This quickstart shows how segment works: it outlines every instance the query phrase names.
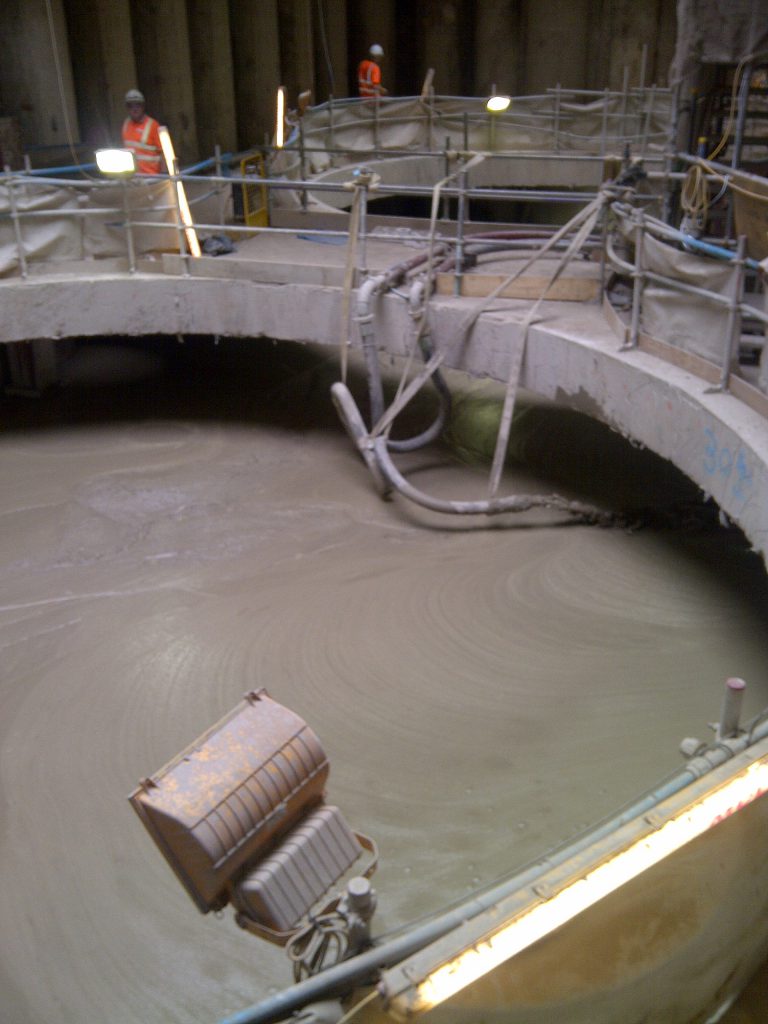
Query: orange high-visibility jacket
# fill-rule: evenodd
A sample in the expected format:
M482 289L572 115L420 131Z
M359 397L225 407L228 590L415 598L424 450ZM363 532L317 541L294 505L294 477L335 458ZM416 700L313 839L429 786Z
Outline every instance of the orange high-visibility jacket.
M358 83L359 95L367 97L374 96L380 93L381 81L381 68L376 62L369 59L365 59L359 63L358 72Z
M122 129L123 146L134 153L137 171L144 174L157 174L162 172L162 153L159 136L159 124L155 119L145 114L140 122L135 122L129 118L124 121Z

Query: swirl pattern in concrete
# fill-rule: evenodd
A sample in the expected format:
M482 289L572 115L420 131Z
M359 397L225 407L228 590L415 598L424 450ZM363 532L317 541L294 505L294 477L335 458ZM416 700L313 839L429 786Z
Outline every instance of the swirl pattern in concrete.
M731 532L606 531L567 523L545 512L493 525L448 522L377 496L332 412L327 390L337 371L325 353L259 344L190 344L157 362L90 347L72 361L68 388L37 401L6 400L0 443L2 718L0 722L0 897L3 1024L171 1022L212 1022L289 983L284 956L224 920L199 916L124 799L139 779L157 769L256 686L262 686L313 725L332 759L329 795L354 825L381 845L379 933L459 898L603 816L680 764L678 741L717 717L724 678L736 674L749 680L748 714L768 704L765 580L762 565ZM510 466L505 486L582 492L591 485L573 467L588 464L595 490L625 487L636 503L652 488L678 498L684 486L627 446L600 448L601 438L565 413L545 409L534 432L515 442L529 462ZM481 494L484 476L454 453L478 447L463 429L454 451L436 450L409 457L418 486L456 496Z

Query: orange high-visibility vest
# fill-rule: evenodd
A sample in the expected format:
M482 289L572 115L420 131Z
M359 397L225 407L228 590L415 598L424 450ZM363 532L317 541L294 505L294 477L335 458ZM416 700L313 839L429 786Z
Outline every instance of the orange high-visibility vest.
M359 64L358 73L358 87L360 96L369 97L380 94L381 78L381 68L376 62L369 59L365 59Z
M159 123L153 118L145 114L141 121L135 122L129 118L124 121L122 129L123 146L134 153L137 172L145 174L157 174L162 172L162 153L159 136Z

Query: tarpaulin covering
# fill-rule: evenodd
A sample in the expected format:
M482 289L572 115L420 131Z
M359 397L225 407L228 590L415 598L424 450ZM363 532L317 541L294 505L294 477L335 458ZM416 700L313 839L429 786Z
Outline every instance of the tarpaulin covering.
M731 180L736 187L731 192L733 203L736 234L747 236L747 255L759 261L764 260L768 255L768 182L763 178L735 170L731 175Z
M582 102L571 93L554 91L543 96L514 98L506 113L491 115L485 110L485 99L450 98L341 101L308 109L303 117L302 131L307 173L319 173L332 165L334 149L365 155L377 150L401 150L440 151L444 149L507 150L524 152L621 153L628 142L634 154L651 153L661 154L668 139L670 115L670 92L652 87L619 93L592 94ZM296 128L274 169L297 177L299 134Z
M725 359L729 343L727 326L728 306L649 281L643 292L641 328L648 334L722 365ZM725 295L731 295L735 284L736 268L734 264L684 252L674 246L658 240L645 233L643 262L646 269L681 282Z
M108 257L126 257L128 251L125 227L127 209L131 222L157 223L161 227L132 227L135 254L139 256L150 251L173 250L178 247L175 207L171 182L164 180L155 182L133 181L126 184L55 185L33 178L0 179L0 277L19 271L20 247L28 263L66 261Z

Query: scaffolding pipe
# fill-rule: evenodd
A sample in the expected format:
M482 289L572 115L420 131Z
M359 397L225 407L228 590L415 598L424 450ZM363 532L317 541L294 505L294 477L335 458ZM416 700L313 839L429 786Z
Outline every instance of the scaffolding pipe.
M12 220L19 264L19 269L22 279L26 279L28 275L28 268L25 247L24 247L17 201L16 195L14 189L14 180L10 175L10 167L5 168L9 200L11 211L10 215Z
M738 359L738 351L741 332L741 302L744 278L746 243L746 235L741 235L738 240L738 247L735 261L736 269L732 283L726 331L726 352L719 385L720 390L727 391L729 385L733 363Z
M628 344L628 348L636 348L638 343L642 297L645 283L644 274L644 253L645 227L642 211L638 211L635 220L635 264L632 272L633 282L633 290L631 320Z
M463 168L459 174L458 187L457 219L456 234L456 250L455 259L456 265L454 281L454 296L461 296L464 252L464 227L466 212L466 197L467 171Z

